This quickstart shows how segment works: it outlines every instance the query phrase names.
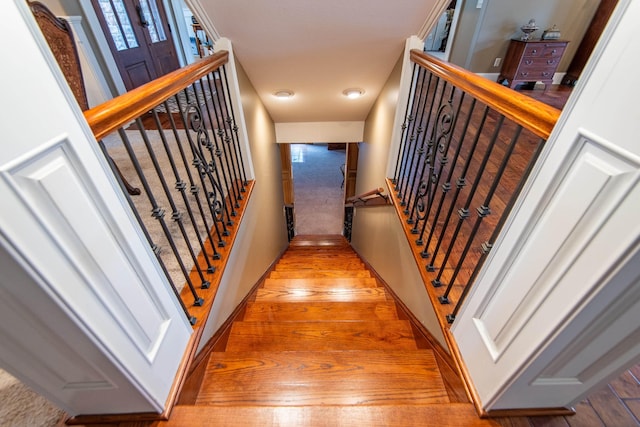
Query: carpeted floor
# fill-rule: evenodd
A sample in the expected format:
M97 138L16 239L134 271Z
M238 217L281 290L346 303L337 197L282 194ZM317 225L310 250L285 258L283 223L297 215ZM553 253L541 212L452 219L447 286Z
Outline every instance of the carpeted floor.
M342 234L344 206L344 192L341 186L343 179L343 174L340 168L345 162L346 155L345 150L327 150L327 144L291 144L291 152L294 186L294 205L296 229L296 235L313 234Z
M47 400L30 389L18 380L5 371L0 369L0 426L5 427L50 427L57 426L63 415L63 411L54 406Z

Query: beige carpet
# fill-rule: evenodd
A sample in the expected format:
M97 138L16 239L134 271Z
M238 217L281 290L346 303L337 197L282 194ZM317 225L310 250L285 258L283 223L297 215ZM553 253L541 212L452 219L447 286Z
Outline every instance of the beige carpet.
M5 371L0 369L0 426L5 427L49 427L56 426L63 416L63 412L52 404L47 400L27 387L18 380Z
M292 144L291 149L292 164L294 183L294 205L296 229L296 235L313 234L341 234L343 226L344 199L344 192L341 186L343 178L340 166L345 163L345 150L328 150L326 144Z

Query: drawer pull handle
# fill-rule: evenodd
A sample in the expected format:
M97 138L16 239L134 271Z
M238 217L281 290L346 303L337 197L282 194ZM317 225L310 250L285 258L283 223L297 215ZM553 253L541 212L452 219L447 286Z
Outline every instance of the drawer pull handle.
M548 72L543 72L542 75L546 77L547 75L548 77L550 73Z
M526 60L525 63L526 65L530 65L533 64L533 60Z
M532 52L533 54L537 53L537 49L533 49Z
M526 75L527 77L529 73L527 72L522 72L521 75L526 77Z
M557 49L553 49L552 51L552 55L553 54L557 53Z
M547 60L547 64L552 64L556 61L553 60Z

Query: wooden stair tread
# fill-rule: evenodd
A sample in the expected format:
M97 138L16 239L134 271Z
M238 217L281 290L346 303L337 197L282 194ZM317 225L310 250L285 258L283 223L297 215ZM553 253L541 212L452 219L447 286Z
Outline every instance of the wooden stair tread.
M341 261L338 259L333 260L327 260L321 261L317 260L309 261L298 261L284 262L280 261L276 264L275 269L276 271L289 270L364 270L365 268L363 263L358 261Z
M269 274L269 278L279 279L280 278L321 278L325 277L342 278L370 278L372 274L367 270L306 270L294 271L285 270L281 271L273 271Z
M243 318L244 321L328 321L361 320L398 320L398 316L395 303L387 301L383 302L314 302L296 303L262 302L249 302Z
M348 322L333 321L329 322L234 322L227 343L226 351L288 351L303 350L316 351L339 350L369 350L392 349L409 350L417 349L410 322L402 320L392 321L370 321Z
M432 350L413 350L409 351L264 352L239 352L213 353L208 363L196 405L235 405L249 402L253 404L270 406L275 405L293 406L308 405L411 404L448 403L449 399Z
M332 289L365 288L374 288L378 287L377 281L373 278L290 278L282 279L266 278L262 288L276 289L280 290L287 289Z
M154 423L156 427L215 427L219 426L230 427L326 427L371 426L401 427L416 426L461 427L499 427L498 422L488 419L479 419L471 403L449 403L447 404L418 405L356 406L300 406L296 407L264 406L175 406L169 421Z
M349 243L343 236L339 235L298 235L293 238L290 243L290 247L309 247L307 246L325 247L329 246L330 247L334 246L343 247L350 247Z
M375 288L333 289L324 289L320 288L310 289L302 289L288 288L278 289L266 288L258 289L255 301L301 302L305 301L324 302L346 302L350 301L357 302L382 302L387 300L387 295L384 288L377 287Z

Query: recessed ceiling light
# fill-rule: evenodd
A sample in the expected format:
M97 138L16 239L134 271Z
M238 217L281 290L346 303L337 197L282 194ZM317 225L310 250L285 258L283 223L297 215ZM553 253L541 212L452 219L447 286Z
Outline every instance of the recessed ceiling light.
M343 92L344 95L350 99L355 99L360 97L366 92L362 89L358 88L348 88L350 89L345 89Z
M283 89L275 92L274 91L274 95L275 97L284 99L293 97L294 93L292 90L284 89Z

